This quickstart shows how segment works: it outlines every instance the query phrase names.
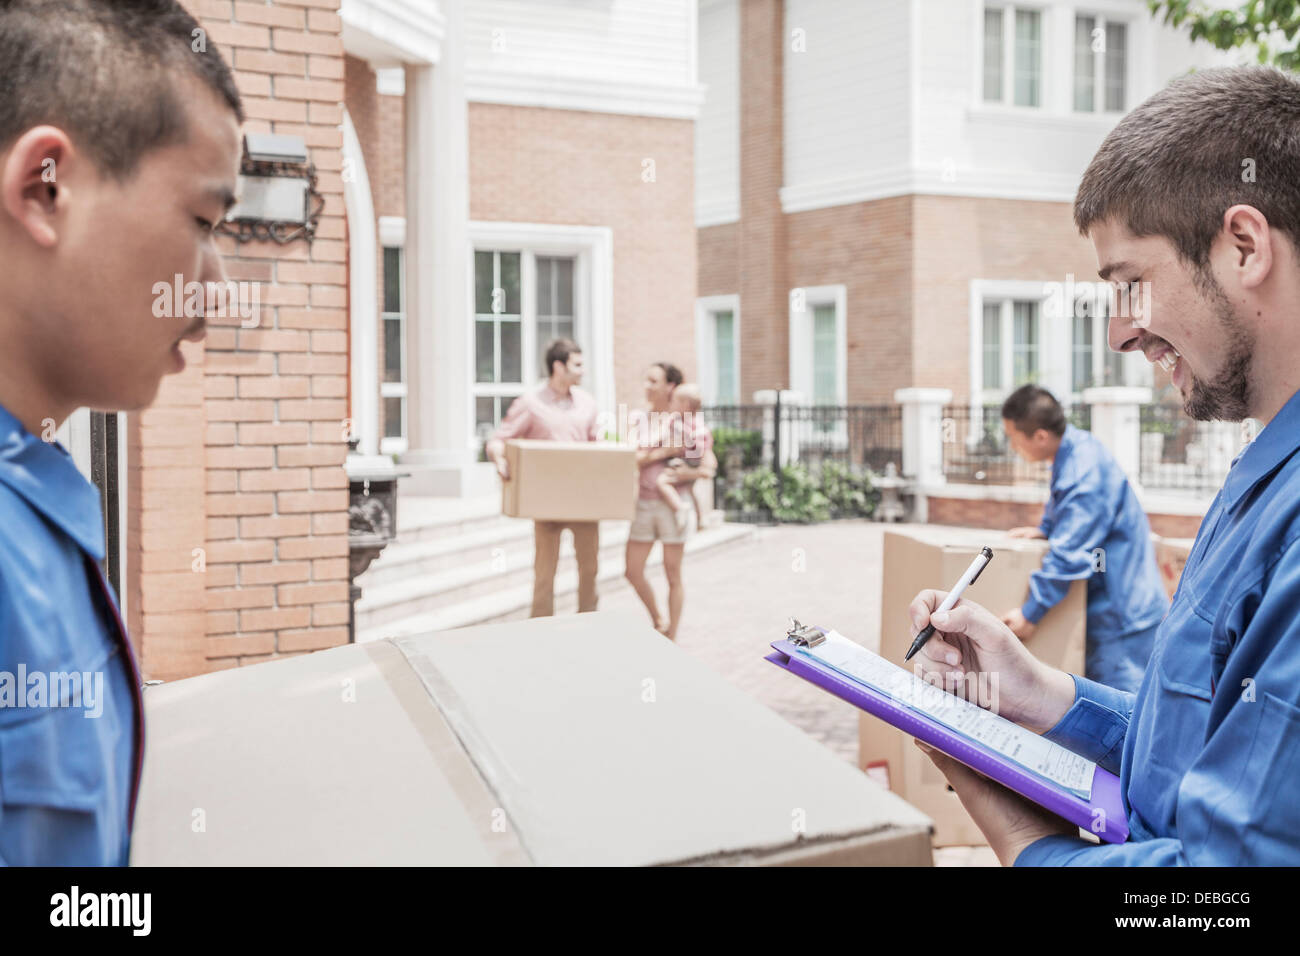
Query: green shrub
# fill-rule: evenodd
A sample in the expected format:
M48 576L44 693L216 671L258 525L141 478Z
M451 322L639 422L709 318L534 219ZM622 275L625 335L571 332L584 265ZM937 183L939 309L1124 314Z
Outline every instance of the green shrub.
M775 472L770 467L763 467L746 473L739 487L728 493L725 503L742 511L768 513L775 520L783 522L808 523L828 520L831 515L829 502L806 467L800 464L790 464L781 469L782 482L779 488Z
M764 466L745 473L739 485L727 493L725 503L727 507L745 513L760 513L782 522L805 523L826 521L833 517L868 517L873 515L880 493L873 485L870 472L859 472L839 462L825 462L815 476L803 463L788 464L781 470L782 482L778 488L777 474L769 467Z
M713 430L713 450L718 463L717 477L726 478L728 447L739 446L742 450L741 469L747 471L759 465L763 440L761 430L720 427Z
M827 499L833 512L843 517L868 517L873 514L879 499L879 492L875 488L869 471L857 472L841 462L829 461L823 464L820 470L820 490Z

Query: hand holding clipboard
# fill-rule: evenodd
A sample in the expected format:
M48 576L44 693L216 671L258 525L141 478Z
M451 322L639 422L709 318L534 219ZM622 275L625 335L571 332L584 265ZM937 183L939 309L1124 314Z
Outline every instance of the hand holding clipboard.
M785 640L772 643L774 652L765 658L896 727L1107 842L1123 842L1129 835L1118 777L1083 757L1039 736L1057 723L1074 699L1071 676L1039 662L999 620L976 603L951 601L945 592L923 591L909 608L914 628L923 633L932 622L938 639L921 640L917 676L826 628L794 624ZM992 713L945 690L981 674L998 676L999 713ZM987 557L962 577L966 584L987 564ZM950 610L939 612L945 601Z

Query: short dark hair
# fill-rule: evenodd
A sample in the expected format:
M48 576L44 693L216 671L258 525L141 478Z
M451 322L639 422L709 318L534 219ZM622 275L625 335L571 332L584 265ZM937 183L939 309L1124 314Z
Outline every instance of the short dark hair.
M1052 394L1047 390L1035 385L1027 384L1016 389L1004 402L1001 409L1001 417L1013 424L1016 429L1027 436L1031 436L1039 429L1044 429L1059 437L1065 433L1067 422L1063 408Z
M570 355L583 353L581 347L571 339L561 338L550 341L545 352L545 373L547 377L553 374L553 364L558 361L567 365Z
M244 117L241 99L229 67L197 21L174 0L0 0L0 149L6 148L28 129L47 123L63 129L79 149L88 154L103 174L123 182L132 175L146 151L184 141L189 131L183 98L177 93L174 73L187 69L223 97L242 124Z
M1074 204L1074 220L1085 236L1095 224L1112 217L1136 236L1167 236L1181 256L1203 277L1208 275L1209 251L1228 207L1245 203L1261 211L1271 227L1284 232L1294 245L1300 237L1300 79L1269 66L1207 69L1179 78L1128 113L1106 137L1083 176Z
M660 367L664 372L666 382L675 386L683 383L684 379L683 374L678 367L669 362L661 361L652 363L652 367Z

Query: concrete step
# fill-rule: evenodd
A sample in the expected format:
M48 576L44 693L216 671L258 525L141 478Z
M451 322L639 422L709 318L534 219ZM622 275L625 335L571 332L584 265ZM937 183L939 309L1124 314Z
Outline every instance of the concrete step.
M495 586L480 593L466 596L433 609L382 622L363 621L361 600L357 606L357 641L362 642L446 630L526 613L532 602L531 547L526 580L503 585L495 578L491 580ZM719 524L694 534L687 540L686 553L692 555L737 544L752 537L756 530L754 526L743 524ZM624 572L623 543L626 539L626 521L619 545L609 549L613 552L607 556L602 527L602 545L598 581L606 583L622 580ZM577 589L577 570L570 551L567 562L563 553L555 584L557 606ZM655 547L646 566L654 567L662 563L662 550Z
M522 519L502 517L500 494L493 494L466 498L452 498L399 496L397 509L398 517L396 542L404 545L427 541L442 540L522 521Z
M365 593L415 577L422 577L477 561L496 559L501 555L520 548L531 548L533 536L533 522L526 519L503 519L500 523L483 522L471 525L470 530L457 535L442 533L423 539L410 540L400 537L387 547L366 572L356 580Z
M363 588L355 608L358 629L367 629L518 585L530 585L533 579L534 549L533 526L529 520L522 535L517 534L488 549L481 544L482 532L444 541L422 542L411 547L411 552L397 555L401 562L396 569L379 567L388 557L386 551L371 569L380 571L379 583L357 581ZM599 560L602 565L617 560L620 565L629 530L628 521L601 522ZM557 573L577 568L571 534L562 535ZM433 550L433 545L442 545L429 559L437 567L421 572L421 554Z

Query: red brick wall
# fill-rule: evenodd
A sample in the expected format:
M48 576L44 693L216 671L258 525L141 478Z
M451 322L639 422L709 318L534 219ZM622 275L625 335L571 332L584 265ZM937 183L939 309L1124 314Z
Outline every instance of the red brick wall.
M1073 273L1077 282L1096 281L1097 260L1091 242L1081 237L1072 223L1070 203L919 195L912 197L914 221L914 302L912 382L914 386L951 388L958 402L968 397L970 386L970 279L1008 279L1064 282L1068 273ZM946 342L950 347L935 350L934 342Z
M694 224L693 123L686 120L475 103L469 104L470 216L472 220L609 226L613 233L614 368L616 401L637 407L644 404L642 381L647 364L664 358L678 364L688 378L695 378L694 299L696 272L696 234ZM644 159L654 160L654 182L642 181Z
M262 282L260 326L241 329L239 316L211 319L207 341L186 346L187 372L166 381L154 407L128 419L128 584L140 587L130 620L146 676L167 679L347 642L347 480L343 471L348 367L346 236L340 179L343 58L337 0L278 0L274 3L193 0L189 5L234 67L249 118L244 130L298 135L309 145L326 205L314 243L221 242L230 279Z
M846 285L846 355L847 399L850 404L892 404L894 391L913 384L913 340L911 334L913 303L912 197L901 197L806 211L787 216L787 277L791 288L839 284Z
M736 222L699 228L697 232L698 259L697 268L697 293L700 297L738 294L740 289L739 226ZM742 324L745 317L742 310Z
M1042 518L1043 504L979 499L927 497L927 515L929 523L983 528L1006 529L1023 526L1037 525Z
M1156 514L1149 513L1148 517L1152 530L1163 537L1176 538L1193 538L1197 535L1203 516Z
M1010 528L1022 526L1036 526L1042 518L1043 505L1032 503L978 499L928 497L927 502L929 523L984 528ZM1195 538L1203 516L1175 515L1149 512L1147 516L1152 531L1164 537L1179 538Z
M786 274L786 221L780 206L779 190L783 183L783 101L784 3L779 0L746 0L740 10L740 123L740 221L736 227L739 243L739 288L725 291L741 293L742 337L740 363L740 394L748 399L756 389L788 385L788 322L789 284Z

